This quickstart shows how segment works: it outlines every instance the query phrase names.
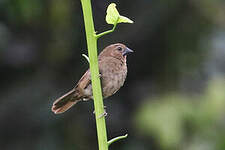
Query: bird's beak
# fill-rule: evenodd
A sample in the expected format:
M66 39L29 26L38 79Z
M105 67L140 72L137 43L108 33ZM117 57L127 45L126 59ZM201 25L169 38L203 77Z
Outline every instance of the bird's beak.
M129 49L127 46L123 52L123 56L127 55L129 53L135 52L134 51L130 49Z

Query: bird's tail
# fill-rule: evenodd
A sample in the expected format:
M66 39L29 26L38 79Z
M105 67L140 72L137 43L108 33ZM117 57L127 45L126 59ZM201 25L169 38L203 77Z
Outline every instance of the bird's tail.
M82 99L77 95L77 91L74 89L70 91L56 100L55 101L53 104L52 109L52 110L55 114L59 114L64 112L66 111Z

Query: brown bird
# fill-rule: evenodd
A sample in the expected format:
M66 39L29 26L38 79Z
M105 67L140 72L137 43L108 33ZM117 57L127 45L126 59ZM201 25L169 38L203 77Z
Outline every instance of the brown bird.
M117 92L124 83L125 80L127 75L127 69L126 60L127 54L133 52L132 50L127 47L123 44L119 43L115 44L113 44L108 46L99 54L98 58L99 68L103 98L106 98L112 95ZM56 114L62 113L66 111L78 102L82 100L86 100L93 99L92 94L92 90L91 79L90 70L88 69L84 75L81 78L75 87L70 91L53 102L52 111Z

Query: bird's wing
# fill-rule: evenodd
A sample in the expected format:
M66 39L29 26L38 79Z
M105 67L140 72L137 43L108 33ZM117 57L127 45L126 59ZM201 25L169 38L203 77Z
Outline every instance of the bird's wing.
M75 88L85 89L91 82L91 79L90 70L88 69L78 82Z
M91 75L90 70L89 68L86 72L81 78L78 82L76 86L74 87L80 89L86 89L84 88L88 87L89 84L91 84ZM101 77L102 68L105 67L105 63L104 59L100 59L98 60L99 66L99 71L100 75L99 76Z

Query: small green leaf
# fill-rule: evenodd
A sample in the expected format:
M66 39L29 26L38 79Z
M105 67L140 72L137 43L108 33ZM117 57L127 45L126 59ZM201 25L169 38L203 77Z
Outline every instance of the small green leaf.
M128 18L124 16L119 16L118 24L119 23L133 23L133 21Z
M120 16L119 12L118 11L116 8L116 4L115 3L111 3L108 7L107 10L106 21L108 24L112 24L114 25L118 23L133 23L133 21L128 18L124 16Z
M115 24L117 21L120 15L119 14L119 13L116 8L116 4L115 3L111 3L108 7L107 9L106 22L109 24Z

